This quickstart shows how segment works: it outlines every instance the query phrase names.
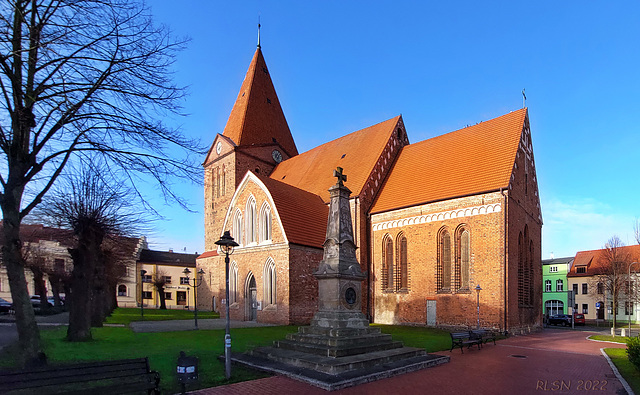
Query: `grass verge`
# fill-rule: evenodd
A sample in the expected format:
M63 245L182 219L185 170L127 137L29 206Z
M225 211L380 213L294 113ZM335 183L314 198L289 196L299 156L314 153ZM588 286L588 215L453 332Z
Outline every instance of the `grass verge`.
M588 339L593 340L606 341L618 343L626 344L626 337L617 336L615 337L608 335L593 335L588 337Z
M151 321L174 320L187 320L194 319L194 312L189 310L174 310L144 309L144 321ZM121 324L128 325L130 322L142 320L141 310L137 308L117 308L105 321L106 324ZM220 318L219 313L207 311L198 311L198 319L205 319Z
M92 329L93 340L86 342L69 342L65 340L66 328L56 328L41 331L42 342L50 364L58 364L143 357L149 357L151 368L161 373L161 393L178 393L180 389L175 376L177 360L180 351L199 358L199 383L188 387L189 390L204 388L260 378L267 375L233 365L232 378L229 382L224 378L224 363L217 358L223 354L224 330L208 330L150 333L135 333L128 328L116 327L104 327ZM450 337L447 331L417 327L393 326L380 325L382 332L391 334L395 340L403 341L408 346L424 348L429 352L448 350L450 346ZM233 352L243 352L258 346L270 345L275 340L282 339L289 333L297 331L297 326L278 326L274 327L240 328L231 330ZM15 345L6 348L0 356L0 367L12 367L15 363L15 356L18 351Z
M640 394L640 373L628 359L626 349L618 348L605 348L604 350L625 380L626 380L636 394Z

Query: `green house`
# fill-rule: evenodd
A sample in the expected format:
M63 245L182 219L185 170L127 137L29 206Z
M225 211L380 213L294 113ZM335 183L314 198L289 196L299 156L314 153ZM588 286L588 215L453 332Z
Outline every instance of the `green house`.
M567 274L570 270L575 257L567 257L565 258L555 258L542 260L543 278L543 311L546 316L558 314L569 314L568 295L568 290Z

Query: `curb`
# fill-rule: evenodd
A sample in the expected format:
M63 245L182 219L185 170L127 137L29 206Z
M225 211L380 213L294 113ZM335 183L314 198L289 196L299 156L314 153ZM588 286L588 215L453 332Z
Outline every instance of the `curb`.
M602 354L606 359L613 372L625 389L629 395L634 395L633 391L629 385L619 372L615 365L609 357L604 350L604 348L601 348L600 350Z

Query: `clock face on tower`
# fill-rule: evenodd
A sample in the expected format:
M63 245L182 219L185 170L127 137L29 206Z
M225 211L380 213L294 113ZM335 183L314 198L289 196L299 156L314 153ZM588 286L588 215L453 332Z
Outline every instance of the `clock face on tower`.
M273 150L272 155L272 157L276 163L280 163L281 162L283 158L282 159L282 154L277 150Z
M219 154L221 153L222 147L222 143L220 142L218 142L216 146L216 153Z

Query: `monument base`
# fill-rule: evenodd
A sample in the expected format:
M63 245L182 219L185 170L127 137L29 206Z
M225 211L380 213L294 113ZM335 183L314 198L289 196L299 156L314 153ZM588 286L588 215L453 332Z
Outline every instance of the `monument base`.
M283 375L329 391L341 389L399 375L435 366L449 362L450 357L430 354L426 354L423 349L413 349L408 353L399 351L407 348L375 352L367 355L363 358L363 354L338 358L325 357L300 352L269 347L254 350L251 354L232 354L232 361L245 366L270 373ZM324 372L330 367L334 367L342 373L328 373ZM357 369L344 369L345 366L357 366L361 367ZM411 351L421 355L410 356ZM317 367L322 366L322 370Z
M348 325L349 319L338 319L335 312L327 313L318 312L313 323L322 322L324 318L330 318L335 322L344 324L338 327L328 327L316 325L300 327L297 333L288 334L285 340L275 341L273 347L259 347L245 354L234 354L232 358L235 362L261 370L285 375L292 378L303 381L327 390L333 390L368 382L449 362L449 356L430 355L423 349L403 346L402 342L394 341L390 335L381 333L380 328L360 325L361 321L353 317L357 313L345 312L337 315L350 316L358 325Z

